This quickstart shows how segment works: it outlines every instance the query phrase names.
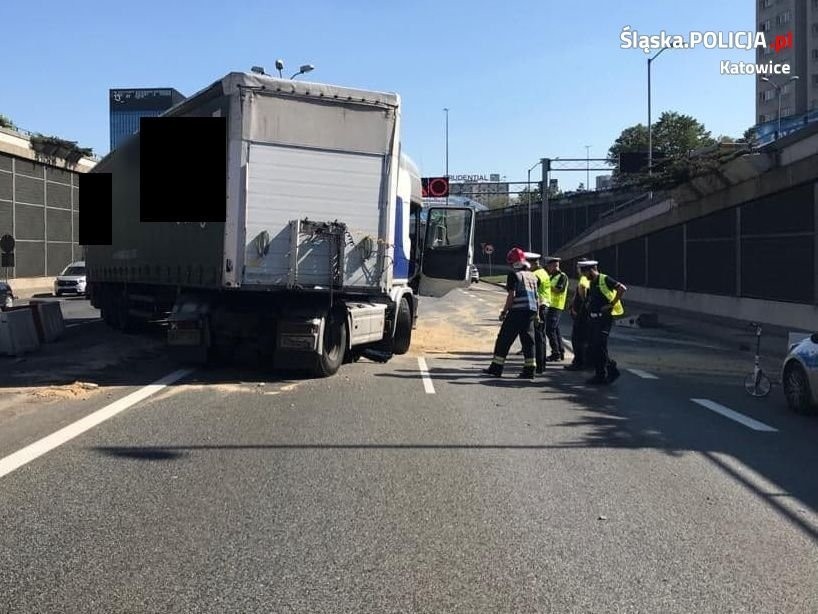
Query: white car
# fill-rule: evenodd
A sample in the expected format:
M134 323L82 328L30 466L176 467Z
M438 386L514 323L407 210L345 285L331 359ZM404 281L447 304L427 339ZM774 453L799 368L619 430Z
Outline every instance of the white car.
M818 413L818 332L791 346L790 351L785 359L783 364L781 381L785 397L790 408L799 413Z
M472 264L471 266L470 264L470 279L471 283L475 283L479 282L479 271L476 265Z
M58 297L64 294L86 295L86 270L84 261L78 261L70 264L56 278L54 284L54 295Z

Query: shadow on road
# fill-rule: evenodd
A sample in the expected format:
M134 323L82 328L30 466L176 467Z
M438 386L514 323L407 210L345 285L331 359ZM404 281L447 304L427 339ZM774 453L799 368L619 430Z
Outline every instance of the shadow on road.
M519 449L653 449L676 458L693 451L744 487L813 540L818 542L818 528L780 502L794 498L818 513L818 475L813 471L798 469L818 466L818 448L809 434L818 432L818 425L814 418L786 413L781 415L791 427L784 433L753 432L731 422L717 423L723 418L698 411L690 402L689 380L665 378L659 383L650 385L626 374L611 386L589 387L584 382L592 374L584 372L567 372L559 366L549 367L533 381L515 379L521 365L513 356L502 379L488 378L480 372L488 363L489 355L477 352L453 352L445 356L435 356L429 370L432 379L456 386L480 385L508 389L541 389L543 411L548 411L548 402L555 398L577 409L577 417L556 426L575 429L583 435L557 446L520 446ZM776 486L772 489L757 485L724 459L733 458ZM419 379L418 371L399 370L393 373L378 373L381 378ZM510 444L500 448L514 450L519 447ZM464 360L476 363L472 366L463 366Z

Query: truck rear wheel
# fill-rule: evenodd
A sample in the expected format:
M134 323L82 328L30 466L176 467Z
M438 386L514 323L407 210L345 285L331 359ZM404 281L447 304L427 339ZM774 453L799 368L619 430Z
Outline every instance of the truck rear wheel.
M399 355L405 354L409 349L411 343L412 329L412 314L410 309L408 300L404 297L400 300L396 318L396 325L392 350L394 354Z
M342 365L346 351L347 335L345 320L339 311L333 311L328 314L324 328L322 351L316 362L314 373L320 377L327 377L335 374Z

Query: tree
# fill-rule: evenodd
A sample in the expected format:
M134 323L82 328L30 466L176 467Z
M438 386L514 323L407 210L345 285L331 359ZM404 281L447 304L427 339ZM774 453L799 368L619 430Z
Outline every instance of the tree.
M541 194L539 186L533 183L530 192L528 187L523 188L516 196L516 203L520 206L527 206L529 202L529 193L530 195L530 201L532 205L541 203Z
M609 161L614 164L618 163L620 153L647 151L649 139L647 127L641 123L624 129L614 143L609 149L608 154Z
M743 134L741 141L752 144L754 143L757 137L757 131L755 125L747 129Z
M693 117L675 112L663 112L653 127L652 140L654 159L654 175L662 175L649 180L646 173L624 175L620 173L618 167L613 173L613 181L617 186L635 185L654 185L658 183L667 184L689 176L693 170L688 163L689 151L717 144L709 131ZM647 152L649 147L649 136L647 127L641 123L624 129L609 150L608 157L613 164L618 162L620 153L631 152ZM656 164L659 154L664 156L663 162Z
M10 129L15 129L16 127L11 119L4 115L0 114L0 127Z
M705 126L689 115L684 115L674 112L663 112L655 126L653 132L654 148L672 158L678 159L684 157L691 150L712 145L716 142L712 137L710 132L706 130Z

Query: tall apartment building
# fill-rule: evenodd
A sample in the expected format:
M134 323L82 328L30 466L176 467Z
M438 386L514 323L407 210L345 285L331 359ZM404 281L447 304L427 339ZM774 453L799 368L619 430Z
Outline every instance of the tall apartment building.
M113 151L122 141L139 130L139 121L141 117L155 117L185 99L183 95L174 89L170 88L155 89L137 88L135 89L111 89L109 93L110 128L110 147Z
M785 35L789 32L793 33L793 47L780 50L777 54L771 47L757 50L757 60L759 64L771 61L775 63L790 63L792 76L798 76L798 81L788 81L789 77L782 75L770 77L774 84L758 80L756 87L756 122L761 124L778 118L779 100L776 85L780 85L780 117L799 115L818 108L818 0L755 0L757 4L757 29L765 32L768 43L772 42L776 35Z

